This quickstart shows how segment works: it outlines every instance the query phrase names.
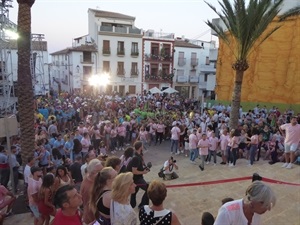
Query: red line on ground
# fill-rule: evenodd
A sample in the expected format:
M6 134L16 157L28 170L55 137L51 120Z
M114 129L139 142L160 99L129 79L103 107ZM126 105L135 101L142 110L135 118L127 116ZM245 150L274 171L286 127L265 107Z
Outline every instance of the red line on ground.
M244 177L225 179L221 180L209 181L200 182L192 183L181 184L167 185L166 184L167 188L177 188L184 187L199 186L215 184L227 183L232 182L242 181L247 180L251 180L252 182L252 176L246 176L248 177ZM262 177L262 181L271 183L276 184L282 184L294 186L300 186L300 184L287 182L276 180Z

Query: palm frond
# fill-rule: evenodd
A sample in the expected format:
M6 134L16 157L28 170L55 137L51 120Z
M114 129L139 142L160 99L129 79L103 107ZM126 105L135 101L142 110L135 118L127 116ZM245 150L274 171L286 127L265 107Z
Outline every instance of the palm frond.
M289 10L283 14L279 16L279 22L281 22L291 17L295 16L299 16L300 14L300 6L298 6Z

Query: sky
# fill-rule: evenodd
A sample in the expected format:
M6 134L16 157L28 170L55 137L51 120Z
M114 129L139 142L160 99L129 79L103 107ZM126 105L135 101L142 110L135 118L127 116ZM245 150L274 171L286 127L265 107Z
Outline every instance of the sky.
M151 29L156 32L169 33L175 33L175 37L182 37L207 41L216 40L216 38L211 36L209 27L204 22L218 16L205 4L204 0L36 0L31 10L32 18L32 33L45 35L45 39L48 43L48 52L51 53L72 46L72 39L88 34L88 16L87 12L89 8L115 12L135 17L135 27L145 30ZM17 22L18 4L16 0L13 0L13 7L9 11L9 19L15 23ZM217 0L206 0L210 3L218 8L218 4Z

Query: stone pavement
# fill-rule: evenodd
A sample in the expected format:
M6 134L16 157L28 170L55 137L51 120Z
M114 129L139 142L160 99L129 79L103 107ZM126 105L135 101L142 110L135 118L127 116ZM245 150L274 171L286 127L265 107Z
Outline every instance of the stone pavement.
M165 181L166 185L173 185L168 188L168 194L164 204L165 207L174 211L183 225L201 225L201 216L203 212L207 211L216 216L219 208L221 205L221 200L226 197L231 197L235 199L243 198L246 189L251 183L251 179L246 177L251 177L253 173L257 172L263 177L289 183L294 183L299 185L283 184L279 182L272 183L268 182L267 184L272 187L277 196L277 202L274 208L262 215L263 224L270 225L300 225L300 166L295 165L294 168L289 170L281 167L282 163L277 163L273 165L269 165L267 161L260 160L251 167L247 166L248 162L244 159L238 160L236 167L229 167L225 165L220 165L220 157L217 157L218 162L216 166L210 164L205 166L205 170L201 172L198 166L199 158L196 165L190 163L189 159L183 155L173 156L177 161L179 168L178 172L179 178L175 180ZM166 141L158 146L151 146L145 154L145 162L151 161L153 165L150 172L144 177L148 181L155 179L162 179L157 176L159 170L170 155L170 142ZM15 215L8 218L4 221L4 225L13 225L11 224L24 225L33 224L33 219L30 213L25 214ZM140 190L137 196L137 202L140 200L142 191ZM209 181L219 181L212 184L202 185ZM237 177L236 181L230 182L225 181ZM175 186L183 183L182 187ZM197 185L191 186L194 182ZM120 151L117 155L121 155Z

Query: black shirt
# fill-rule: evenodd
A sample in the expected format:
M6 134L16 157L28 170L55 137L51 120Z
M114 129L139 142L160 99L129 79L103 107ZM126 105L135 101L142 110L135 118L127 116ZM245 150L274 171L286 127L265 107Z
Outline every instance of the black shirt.
M138 168L136 169L139 171L144 171L144 163L143 159L141 155L137 153L135 153L134 157L132 159L129 163L127 167L127 170L131 172L132 172L132 167ZM136 181L140 179L141 178L143 178L143 174L138 174L140 175L133 174L133 180Z

